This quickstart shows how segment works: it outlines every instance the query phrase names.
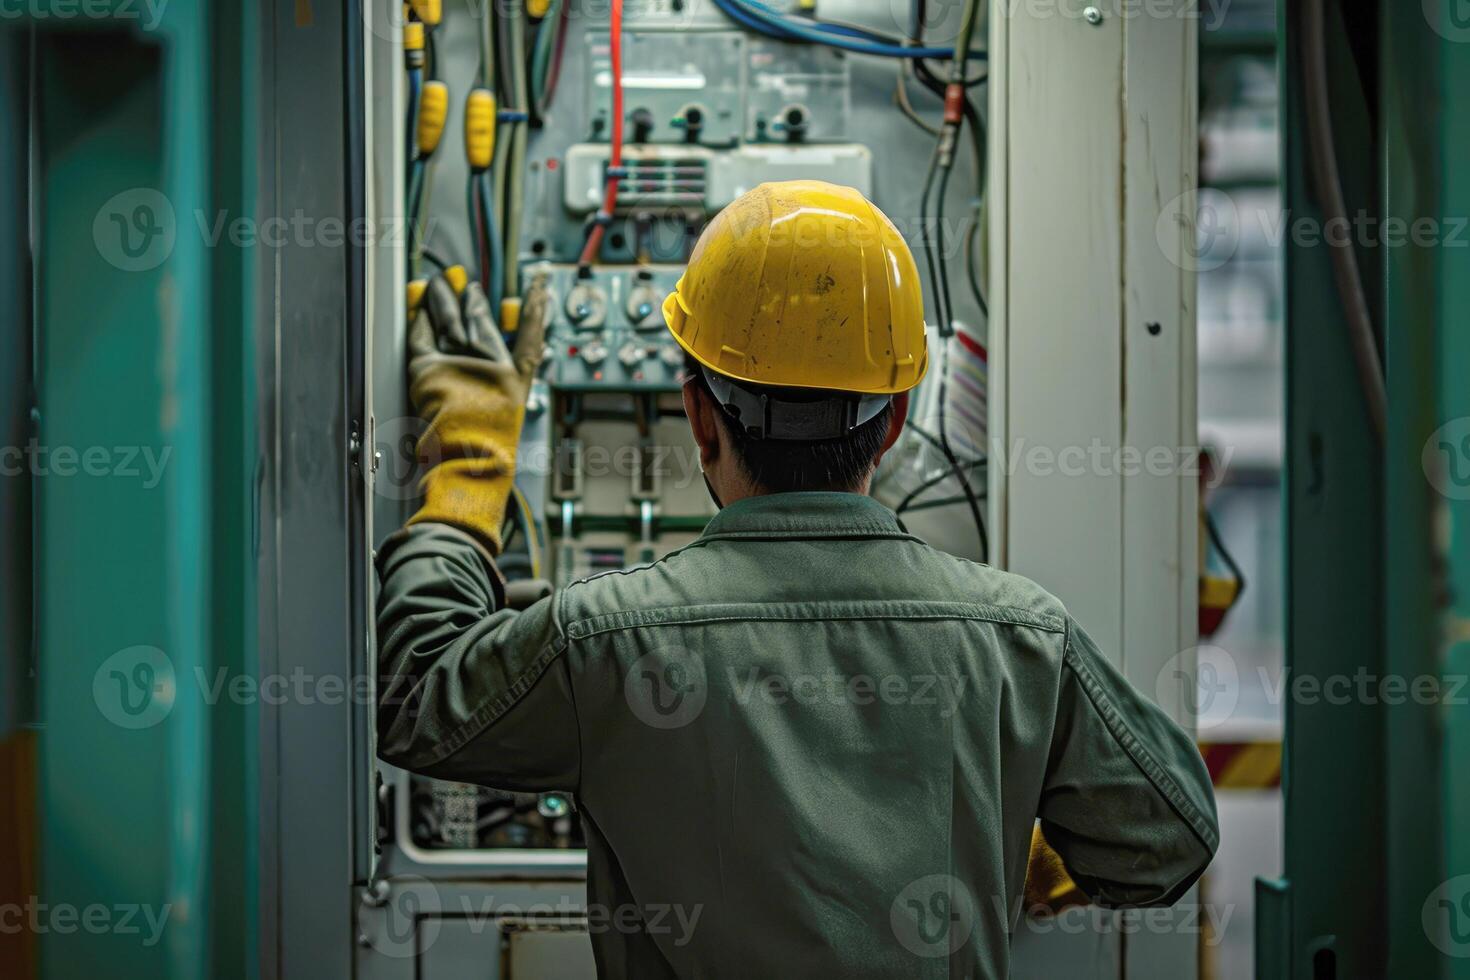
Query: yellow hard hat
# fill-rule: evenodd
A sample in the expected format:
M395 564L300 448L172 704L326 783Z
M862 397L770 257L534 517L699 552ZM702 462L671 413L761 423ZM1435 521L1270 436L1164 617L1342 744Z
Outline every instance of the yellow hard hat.
M891 395L912 389L928 368L922 294L914 258L893 223L855 189L819 181L801 180L761 184L734 201L713 219L698 240L682 278L663 304L664 319L679 345L704 367L728 378L764 386L822 389L868 395Z

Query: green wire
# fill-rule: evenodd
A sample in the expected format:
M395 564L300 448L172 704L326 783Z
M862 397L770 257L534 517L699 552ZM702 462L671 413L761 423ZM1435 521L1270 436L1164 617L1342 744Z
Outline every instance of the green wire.
M555 46L556 36L560 31L561 20L560 15L563 0L551 0L546 15L542 20L535 44L532 63L532 88L537 109L543 106L546 94L545 90L551 54Z
M483 11L482 24L480 35L480 48L479 86L496 91L495 76L495 43L493 29L492 5L487 4Z
M518 255L521 232L524 189L524 175L529 123L524 120L513 124L510 131L511 147L507 160L509 167L507 196L496 200L504 202L503 230L503 296L520 296ZM525 43L527 19L524 0L517 0L509 6L506 27L509 31L510 74L512 109L529 112L529 89Z
M963 82L967 79L966 67L970 53L971 41L975 30L979 5L978 0L968 0L965 7L961 24L955 45L955 53L953 61L952 80Z
M469 217L470 225L473 264L472 277L478 281L482 266L480 237L477 230L479 213L475 199L475 175L471 174L466 183L466 210Z
M410 279L416 274L420 235L419 226L420 213L418 198L422 191L425 166L425 161L421 158L410 162L410 180L406 198L409 212L409 230L412 247L408 256Z

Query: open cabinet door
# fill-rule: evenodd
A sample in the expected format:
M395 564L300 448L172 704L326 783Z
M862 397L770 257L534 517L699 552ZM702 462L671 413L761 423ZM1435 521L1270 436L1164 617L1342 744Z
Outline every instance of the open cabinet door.
M371 542L371 457L366 328L368 236L363 121L363 19L356 3L330 4L273 0L263 17L260 171L259 219L279 230L258 280L257 365L260 443L258 494L261 677L281 677L286 696L260 699L262 974L270 977L346 978L351 975L357 909L372 873L376 823L372 759Z

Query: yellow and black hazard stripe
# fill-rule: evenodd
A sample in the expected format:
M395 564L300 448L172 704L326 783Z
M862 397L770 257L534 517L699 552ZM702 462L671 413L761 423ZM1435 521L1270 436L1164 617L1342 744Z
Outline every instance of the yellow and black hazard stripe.
M1257 742L1235 742L1201 743L1199 747L1216 789L1266 789L1280 787L1282 772L1282 746L1280 741L1261 741Z

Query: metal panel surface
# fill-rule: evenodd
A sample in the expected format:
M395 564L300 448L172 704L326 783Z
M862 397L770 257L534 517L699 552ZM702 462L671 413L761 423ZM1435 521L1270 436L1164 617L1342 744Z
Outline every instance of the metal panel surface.
M354 501L361 505L361 475L351 453L354 424L362 444L364 362L360 322L361 270L344 229L355 215L350 195L353 178L350 123L349 57L362 23L354 6L307 5L277 0L267 19L271 67L263 112L274 121L272 142L264 146L262 219L301 219L270 253L269 271L259 285L263 299L257 380L262 392L262 489L258 512L266 544L261 553L261 677L305 677L310 684L348 682L361 674L366 628L362 591L367 566L360 550L354 557ZM338 897L355 877L359 852L353 802L371 749L354 734L363 730L351 699L302 697L261 704L262 776L269 798L263 802L262 836L273 845L263 856L264 975L276 977L346 978L351 972L352 905Z

